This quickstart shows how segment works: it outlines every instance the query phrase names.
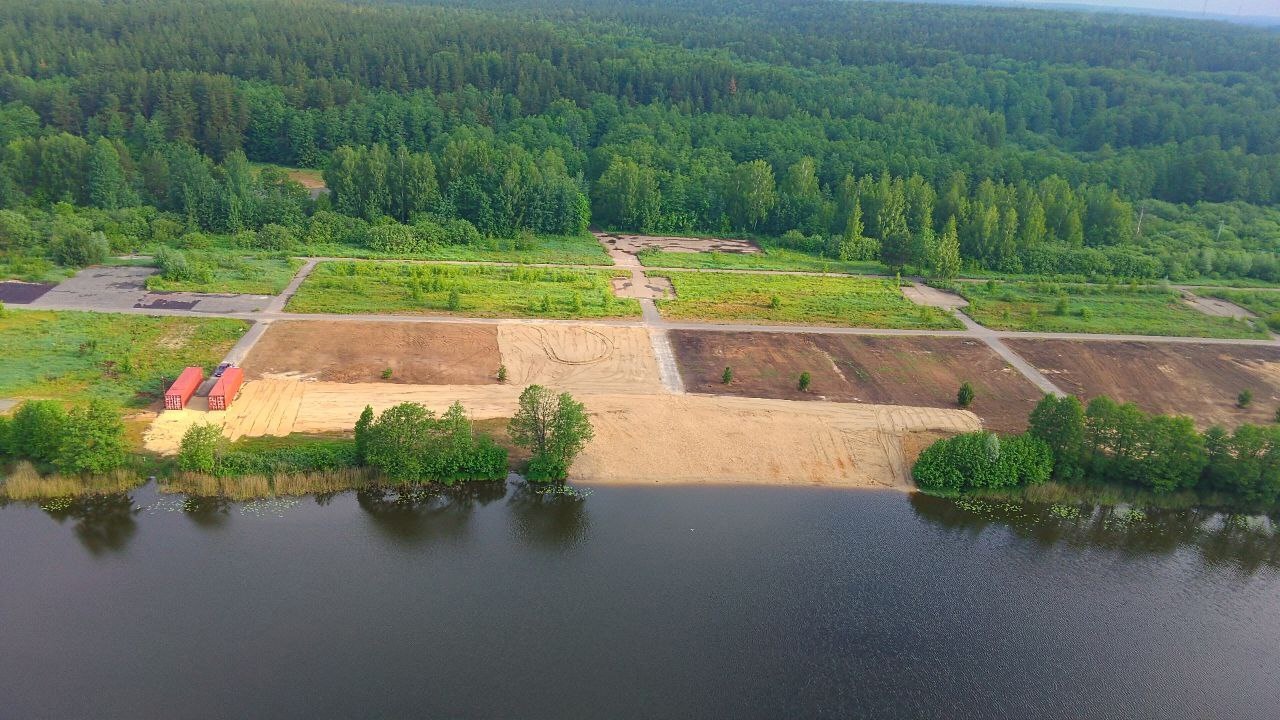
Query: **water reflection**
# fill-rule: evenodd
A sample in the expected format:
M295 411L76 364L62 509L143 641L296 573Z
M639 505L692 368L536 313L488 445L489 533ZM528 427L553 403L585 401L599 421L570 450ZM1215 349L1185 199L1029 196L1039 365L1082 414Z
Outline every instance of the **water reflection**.
M1169 510L998 502L967 499L951 500L914 492L910 503L918 516L950 530L972 536L990 527L1005 528L1016 536L1047 545L1065 544L1075 547L1103 548L1129 556L1166 555L1181 549L1195 549L1207 566L1226 566L1248 575L1264 568L1280 568L1280 537L1275 519L1264 516L1229 515L1206 509Z
M526 483L516 485L508 501L508 506L511 510L515 532L520 539L530 544L554 548L570 547L585 541L588 535L589 523L584 494L549 492Z
M469 483L457 488L370 489L357 492L357 503L381 534L399 543L409 546L459 538L466 533L475 507L487 505L505 496L506 486L505 482L481 483Z
M74 534L83 546L93 555L122 551L137 530L135 516L138 511L134 506L132 497L126 493L76 498L64 498L42 504L41 508L51 517L60 523L74 519Z
M221 529L227 526L230 518L231 501L223 496L190 496L183 499L182 509L185 516L198 526L207 529Z

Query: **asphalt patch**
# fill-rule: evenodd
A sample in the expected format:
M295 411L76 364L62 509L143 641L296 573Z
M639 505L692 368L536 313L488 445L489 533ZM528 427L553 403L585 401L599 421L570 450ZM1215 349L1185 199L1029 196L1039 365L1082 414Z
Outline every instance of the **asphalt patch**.
M55 286L54 284L34 283L15 281L2 281L0 285L0 302L19 305L30 304L41 297Z
M185 301L161 299L155 299L148 303L139 303L134 306L138 308L174 310L192 310L200 300Z

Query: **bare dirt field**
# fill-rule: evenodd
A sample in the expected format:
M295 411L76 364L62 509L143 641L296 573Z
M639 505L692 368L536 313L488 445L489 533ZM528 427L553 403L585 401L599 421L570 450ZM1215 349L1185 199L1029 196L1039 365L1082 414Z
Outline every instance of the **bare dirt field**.
M903 285L901 291L906 298L918 305L950 309L965 307L970 303L958 294L929 286L922 283L914 283L909 285Z
M1042 395L1035 387L981 342L964 338L848 336L817 334L736 333L676 330L670 333L686 388L691 392L797 400L823 400L946 408L954 408L956 392L964 380L974 384L977 396L972 408L987 428L1002 431L1019 431L1025 428L1027 415ZM813 382L808 393L798 391L798 376L809 371ZM721 382L724 367L733 368L733 382L727 386Z
M1136 404L1147 411L1190 415L1203 428L1216 423L1231 427L1247 422L1271 423L1280 402L1280 348L1263 346L1177 344L1016 339L1004 342L1063 389L1087 400L1101 395ZM1246 388L1254 394L1250 408L1243 410L1236 407L1237 394Z
M980 421L971 413L955 410L699 396L582 394L597 434L573 467L573 479L593 483L715 483L818 484L906 488L910 483L903 441L914 447L911 434L957 432L977 429ZM205 420L223 425L227 437L350 430L365 403L377 411L400 401L420 402L439 412L458 399L476 419L508 417L515 411L518 386L421 386L260 380L247 383L239 401L226 413L207 413L191 410L162 413L146 435L146 447L157 452L173 453L186 427Z
M618 297L646 299L669 299L675 297L675 291L670 279L658 276L648 277L638 270L633 270L631 277L615 277L610 280L615 293Z
M513 323L498 325L497 340L503 362L507 367L509 384L521 387L534 383L569 392L593 392L638 393L661 392L661 383L647 331L643 328L612 328L600 326L574 326Z
M634 254L647 249L661 250L667 252L683 252L687 253L716 252L746 254L757 253L761 250L749 241L730 239L672 237L664 236L650 236L595 232L594 234L607 249L615 249L623 253Z
M392 375L388 382L397 383L457 385L497 383L496 374L500 363L497 327L483 324L387 323L358 323L323 321L287 321L272 323L243 363L247 378L290 378L351 383L380 381L384 369L392 369Z

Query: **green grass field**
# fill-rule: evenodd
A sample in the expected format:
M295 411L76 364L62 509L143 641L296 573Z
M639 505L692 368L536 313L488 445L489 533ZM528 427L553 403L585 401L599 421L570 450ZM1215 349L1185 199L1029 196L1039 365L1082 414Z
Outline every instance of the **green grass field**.
M1184 303L1177 291L1156 286L1118 287L1045 283L958 283L956 288L970 304L966 312L978 322L988 327L1001 330L1156 335L1225 338L1266 338L1265 331L1240 321L1206 315Z
M764 248L762 252L749 254L716 252L694 253L667 252L651 250L642 251L637 257L645 267L704 269L751 269L858 274L888 274L887 268L878 262L864 261L843 261L830 259L786 248Z
M948 313L934 308L918 306L906 299L892 280L861 278L732 274L728 273L663 272L651 274L670 278L676 290L676 299L657 302L660 310L668 319L688 319L889 328L938 329L961 328L960 323Z
M166 279L158 275L148 278L146 285L149 290L165 292L191 292L237 294L276 295L283 291L302 264L302 260L276 255L244 255L231 252L203 253L187 252L188 260L209 270L209 275L205 278L175 281Z
M613 262L596 239L588 233L580 236L537 236L530 241L499 238L486 239L482 245L440 245L424 252L399 255L382 254L365 247L335 243L309 245L296 249L294 254L360 259L395 259L485 262L502 262L520 264L555 264L611 266Z
M615 297L609 279L615 275L626 275L625 271L556 269L351 261L320 263L291 299L287 308L291 312L356 314L369 313L449 314L476 317L523 317L568 318L627 317L640 315L639 302Z
M211 370L246 330L246 322L222 319L160 318L113 314L6 310L0 318L0 398L47 398L77 402L93 395L133 406L144 406L162 395L166 381L170 381L187 365L199 365Z

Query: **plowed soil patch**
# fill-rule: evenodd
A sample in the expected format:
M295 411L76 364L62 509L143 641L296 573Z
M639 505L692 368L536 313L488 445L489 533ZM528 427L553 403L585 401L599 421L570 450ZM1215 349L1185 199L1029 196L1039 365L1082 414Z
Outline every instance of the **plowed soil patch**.
M1016 339L1004 341L1062 389L1088 400L1101 395L1134 403L1146 411L1190 415L1201 428L1216 424L1232 427L1245 423L1273 423L1280 400L1280 348L1267 346ZM1254 399L1247 410L1235 407L1239 392L1249 389Z
M392 371L388 381L394 383L466 385L496 383L496 374L501 361L498 350L497 329L491 325L446 324L362 323L322 321L289 321L273 323L244 362L249 379L281 377L338 382L385 382L381 376L386 368Z
M1018 431L1025 428L1027 415L1041 396L1038 389L981 342L962 338L871 336L817 334L739 333L676 330L670 333L686 388L691 392L796 400L821 400L946 408L955 408L956 393L962 381L974 384L977 398L971 408L987 428L1002 431ZM809 392L798 391L798 377L807 371L812 379ZM733 369L733 382L727 386L721 382L725 366Z

